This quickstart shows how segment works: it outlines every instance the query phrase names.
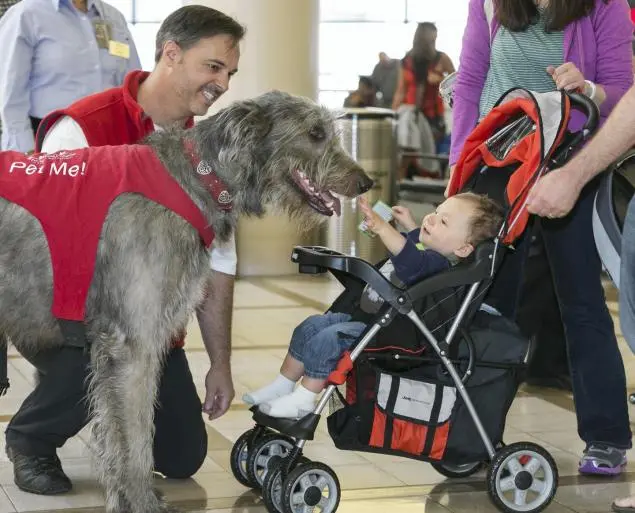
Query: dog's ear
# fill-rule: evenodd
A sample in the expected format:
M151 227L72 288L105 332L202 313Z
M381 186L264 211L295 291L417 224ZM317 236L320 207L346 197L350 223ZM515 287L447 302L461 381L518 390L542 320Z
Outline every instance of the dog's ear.
M224 136L231 141L239 141L241 145L247 144L254 145L260 144L266 137L269 133L272 127L271 121L264 108L252 101L237 102L222 111L219 121L221 125Z

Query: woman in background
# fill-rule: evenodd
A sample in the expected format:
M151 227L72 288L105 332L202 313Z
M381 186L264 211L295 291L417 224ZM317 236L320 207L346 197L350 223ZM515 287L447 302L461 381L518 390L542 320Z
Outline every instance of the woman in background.
M402 150L431 154L436 154L436 144L445 137L444 105L439 95L439 85L445 76L455 71L453 63L445 53L436 50L437 29L433 23L425 22L418 24L413 41L413 47L402 60L398 76L397 88L393 99L392 108L398 112L398 144ZM438 160L426 159L419 159L415 157L404 157L400 167L399 177L418 175L438 176L440 167Z

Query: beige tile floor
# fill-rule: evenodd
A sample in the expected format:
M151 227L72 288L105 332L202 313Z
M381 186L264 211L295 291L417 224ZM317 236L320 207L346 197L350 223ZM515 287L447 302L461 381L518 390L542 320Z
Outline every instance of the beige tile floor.
M229 472L229 454L233 441L252 425L251 416L239 399L244 391L262 385L274 376L284 356L287 342L295 325L307 316L322 311L338 294L339 286L335 281L312 277L288 277L239 280L236 286L233 343L233 366L237 397L228 413L218 421L208 422L209 454L204 466L193 478L186 481L157 480L158 486L172 502L188 512L243 513L262 513L266 511L257 495L237 483ZM321 424L315 441L306 446L306 456L328 463L338 474L343 490L339 511L343 513L437 513L490 512L497 511L488 500L483 472L467 479L448 481L426 464L390 456L338 451ZM560 485L554 502L546 511L550 513L607 512L613 498L635 491L635 450L631 451L631 461L624 475L615 479L585 478L577 475L577 459L584 445L577 437L572 399L567 393L522 387L509 413L505 438L507 443L524 440L539 443L549 450L557 462L560 474ZM13 483L12 470L4 454L4 447L0 447L0 513L46 511L103 512L103 499L90 467L88 430L86 429L59 451L64 467L76 486L71 494L58 497L41 497L20 492ZM0 421L2 430L33 384L31 366L12 350L10 358L11 390L0 401ZM197 326L193 323L188 332L187 348L190 364L201 395L207 362ZM620 338L630 383L635 388L635 359ZM608 289L609 307L617 313L614 291Z

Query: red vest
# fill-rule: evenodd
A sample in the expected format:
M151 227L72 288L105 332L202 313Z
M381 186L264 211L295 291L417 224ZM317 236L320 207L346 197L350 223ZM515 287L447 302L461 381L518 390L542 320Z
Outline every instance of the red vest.
M137 101L137 97L140 84L148 77L149 73L138 70L128 73L121 87L112 88L86 97L63 109L52 112L45 117L39 126L36 138L36 151L40 152L45 135L57 120L65 116L69 116L77 122L82 129L89 146L96 146L136 144L155 129L151 118L144 113ZM187 129L193 125L193 119L189 119L186 124Z
M426 83L424 91L423 98L419 107L427 118L434 119L444 114L444 106L443 101L439 94L439 84L434 84ZM418 86L414 70L414 64L411 56L407 55L402 62L403 75L406 90L405 91L404 103L410 105L416 105L418 100L417 95ZM429 70L437 65L439 61L430 63Z
M60 319L79 321L84 320L86 298L92 280L98 244L103 224L111 203L122 193L137 193L176 212L198 230L205 245L209 248L214 236L205 217L192 200L167 171L149 146L98 147L47 154L36 154L28 156L18 152L0 152L0 196L26 209L39 220L48 242L53 268L53 315Z

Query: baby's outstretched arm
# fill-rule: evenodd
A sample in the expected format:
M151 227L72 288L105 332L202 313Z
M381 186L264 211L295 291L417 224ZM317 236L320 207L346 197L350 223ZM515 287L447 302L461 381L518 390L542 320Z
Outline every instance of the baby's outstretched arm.
M391 225L374 212L368 203L367 199L363 197L359 197L358 202L360 209L364 215L366 224L369 230L378 235L388 250L394 255L398 254L404 247L406 243L406 238Z

